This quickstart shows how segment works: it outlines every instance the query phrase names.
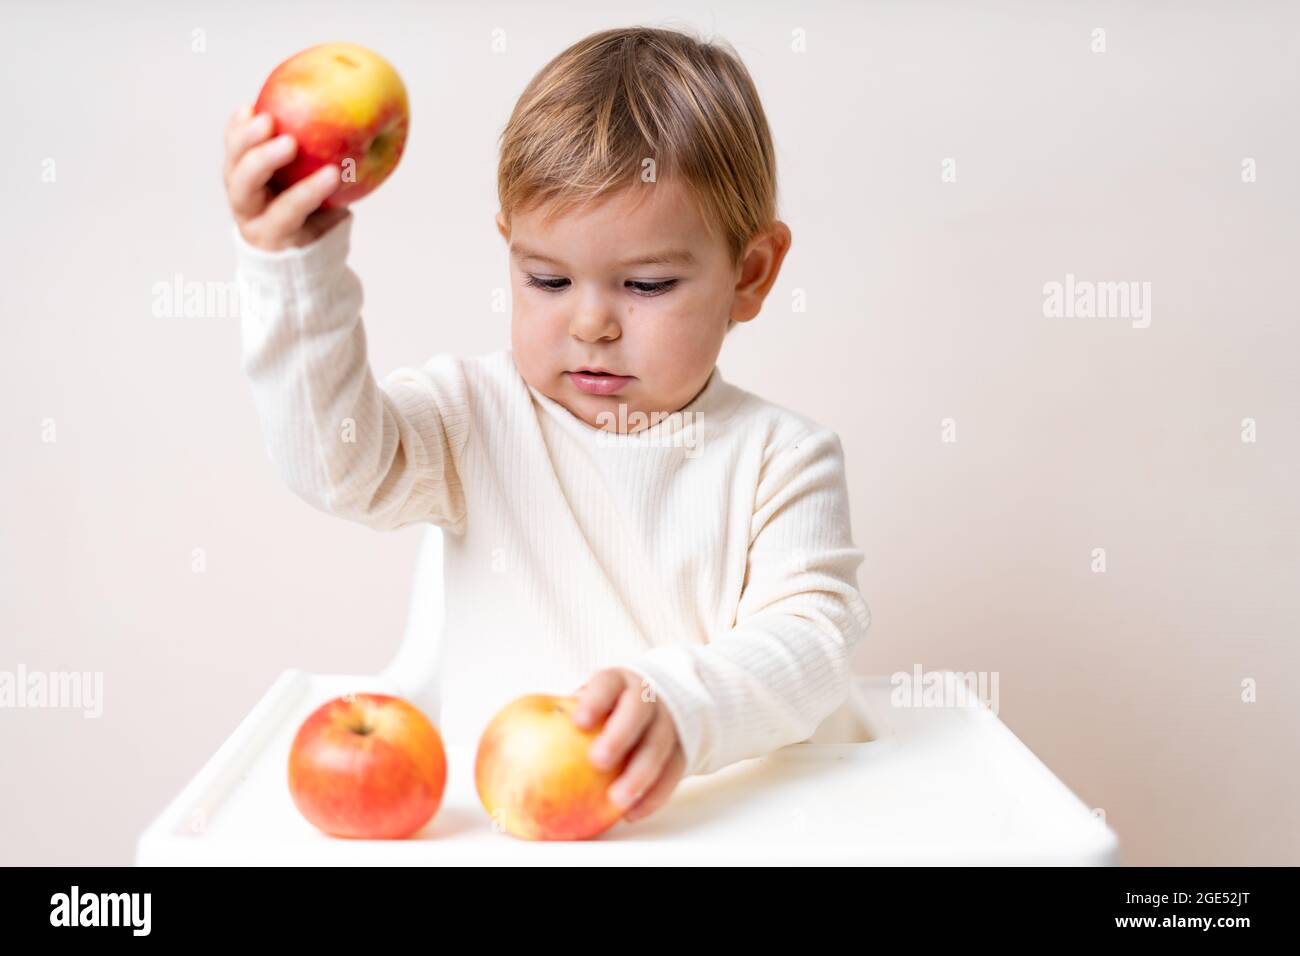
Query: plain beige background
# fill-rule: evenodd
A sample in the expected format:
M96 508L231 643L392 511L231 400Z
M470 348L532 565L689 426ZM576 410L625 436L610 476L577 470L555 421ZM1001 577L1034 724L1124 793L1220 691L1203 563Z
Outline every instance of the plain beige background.
M508 288L504 247L494 228L496 138L527 79L562 47L599 28L636 23L687 26L730 40L753 72L777 140L784 216L796 240L764 315L731 335L719 363L729 380L837 429L846 448L855 539L868 555L859 579L875 620L855 664L864 673L941 669L998 672L1001 719L1119 833L1126 864L1300 864L1297 672L1300 631L1300 337L1296 297L1300 12L1285 3L1195 4L721 4L468 4L5 4L0 19L4 117L0 391L0 669L102 671L105 713L96 721L70 710L0 709L0 863L128 864L136 835L217 748L283 667L343 673L378 671L395 649L404 623L419 529L381 534L318 514L277 482L240 369L237 319L155 317L155 282L230 280L234 257L220 176L222 122L284 57L316 42L345 38L380 50L406 78L414 116L408 152L390 183L356 207L353 264L365 283L367 332L376 376L443 351L474 355L508 345L508 316L490 309L494 290ZM1044 318L1043 285L1077 278L1151 283L1152 321ZM1106 549L1106 573L1093 573L1093 548ZM1257 441L1241 441L1245 418L1256 421ZM1256 182L1242 182L1243 160L1255 160ZM954 420L957 441L942 442L943 419Z

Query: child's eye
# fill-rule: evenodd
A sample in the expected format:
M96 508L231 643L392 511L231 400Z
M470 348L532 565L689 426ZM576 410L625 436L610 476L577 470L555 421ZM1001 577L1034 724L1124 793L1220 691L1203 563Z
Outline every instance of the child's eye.
M562 278L540 278L531 274L526 274L526 278L525 285L540 288L546 291L554 292L560 291L569 280Z
M677 279L669 279L667 280L647 281L629 280L626 284L632 287L640 294L650 296L662 294L672 288L676 283Z

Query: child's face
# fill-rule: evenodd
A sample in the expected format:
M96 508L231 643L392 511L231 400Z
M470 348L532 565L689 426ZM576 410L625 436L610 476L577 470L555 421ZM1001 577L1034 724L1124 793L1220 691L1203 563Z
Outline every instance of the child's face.
M526 382L590 425L616 431L636 432L654 422L654 413L672 413L689 403L704 387L720 351L730 319L748 320L744 304L737 308L737 285L745 269L733 263L721 235L711 234L681 184L663 179L621 191L595 206L572 211L546 225L541 208L515 214L509 233L498 214L498 227L509 243L513 293L512 348L515 362ZM605 369L632 378L611 394L592 394L570 373L584 367ZM686 253L690 257L650 264L643 259L665 253Z

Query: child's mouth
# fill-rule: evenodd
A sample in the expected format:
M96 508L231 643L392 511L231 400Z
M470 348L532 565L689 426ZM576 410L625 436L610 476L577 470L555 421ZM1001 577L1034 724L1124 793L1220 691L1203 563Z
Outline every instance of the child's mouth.
M622 376L607 372L599 372L583 369L565 373L577 388L589 394L602 395L610 395L618 392L635 378L631 376Z

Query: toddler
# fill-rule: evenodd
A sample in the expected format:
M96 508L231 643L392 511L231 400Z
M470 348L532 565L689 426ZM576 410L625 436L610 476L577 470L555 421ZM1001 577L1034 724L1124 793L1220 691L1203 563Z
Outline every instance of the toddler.
M870 623L855 577L864 553L853 545L841 443L835 431L725 381L715 363L729 330L758 316L791 243L790 229L776 218L776 171L771 135L753 82L734 51L676 31L637 27L596 32L557 55L526 86L501 136L496 224L506 244L513 297L510 348L470 358L441 354L375 381L368 363L360 281L347 262L353 212L319 207L340 183L333 165L275 195L267 182L295 153L292 137L274 137L271 116L242 109L227 123L225 171L242 304L243 370L250 380L266 443L283 479L297 495L326 513L384 530L428 521L445 530L445 621L440 728L448 742L471 744L500 706L525 693L573 693L579 727L603 727L588 756L597 766L622 769L609 794L635 820L663 806L680 780L805 739L845 700L851 651Z

